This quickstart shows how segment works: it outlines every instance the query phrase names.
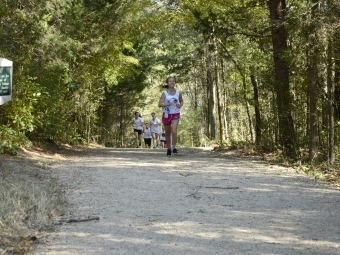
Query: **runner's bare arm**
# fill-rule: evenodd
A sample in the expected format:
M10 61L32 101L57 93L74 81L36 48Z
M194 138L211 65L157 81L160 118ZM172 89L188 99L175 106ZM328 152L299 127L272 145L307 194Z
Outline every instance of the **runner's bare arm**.
M179 95L179 103L177 104L178 108L181 108L182 107L184 102L183 99L181 92Z
M164 102L165 100L165 93L163 92L160 98L158 105L159 107L163 107L170 106Z

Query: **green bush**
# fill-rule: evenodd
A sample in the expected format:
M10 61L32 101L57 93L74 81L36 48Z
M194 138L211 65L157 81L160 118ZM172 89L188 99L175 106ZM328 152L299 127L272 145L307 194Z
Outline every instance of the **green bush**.
M8 153L16 156L18 148L22 146L26 147L30 147L31 143L26 136L22 133L18 132L7 126L0 126L0 152L3 153Z

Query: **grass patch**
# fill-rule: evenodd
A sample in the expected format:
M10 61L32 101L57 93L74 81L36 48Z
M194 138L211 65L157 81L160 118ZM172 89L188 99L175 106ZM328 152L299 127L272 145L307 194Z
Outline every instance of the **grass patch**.
M340 165L329 166L325 164L322 164L318 165L308 165L298 166L294 168L298 171L303 172L309 176L311 176L316 180L318 180L330 183L336 186L340 186Z
M24 157L20 157L4 155L0 155L0 254L27 254L30 250L34 249L34 242L37 241L44 231L49 231L53 229L53 223L49 216L49 212L54 208L64 209L67 204L65 194L65 190L56 179L52 177L46 163L41 164L42 159L36 160L28 159Z

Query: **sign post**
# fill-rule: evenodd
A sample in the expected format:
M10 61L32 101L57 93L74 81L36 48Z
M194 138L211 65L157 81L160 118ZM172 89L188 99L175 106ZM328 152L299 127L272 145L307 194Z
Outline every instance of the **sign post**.
M2 105L9 101L11 101L12 97L12 86L13 62L9 60L4 58L0 58L0 105Z

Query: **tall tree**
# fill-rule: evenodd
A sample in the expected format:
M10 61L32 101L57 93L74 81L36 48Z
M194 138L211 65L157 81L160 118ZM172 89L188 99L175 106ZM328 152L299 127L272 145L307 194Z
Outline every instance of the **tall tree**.
M327 111L328 121L327 125L328 135L328 163L331 167L335 162L335 157L334 136L334 106L333 108L334 100L334 82L332 78L333 72L333 58L332 60L333 52L333 43L334 43L330 38L328 43L327 58L327 63L328 61L327 68Z
M284 155L293 158L297 157L296 148L296 141L294 124L291 112L291 99L289 81L289 69L287 61L285 58L285 54L288 49L287 44L286 14L287 10L285 0L269 0L268 3L271 25L271 29L275 74L275 80L274 82L277 100L277 104L279 127L279 138L281 146L282 146Z
M254 74L251 74L250 78L253 86L254 94L254 100L255 118L255 135L256 133L255 139L255 143L256 145L260 145L262 138L262 133L261 129L262 125L260 110L259 96L258 87L258 83L256 79Z
M318 46L318 36L317 27L316 23L318 22L319 0L313 0L312 2L311 19L310 24L307 30L308 39L309 43L308 58L308 67L307 73L308 77L309 115L309 161L312 162L317 157L318 149L318 111L317 107L318 103L318 65L318 59L319 55Z

